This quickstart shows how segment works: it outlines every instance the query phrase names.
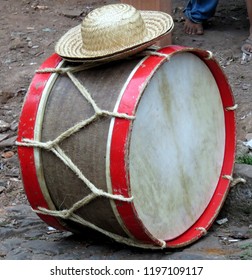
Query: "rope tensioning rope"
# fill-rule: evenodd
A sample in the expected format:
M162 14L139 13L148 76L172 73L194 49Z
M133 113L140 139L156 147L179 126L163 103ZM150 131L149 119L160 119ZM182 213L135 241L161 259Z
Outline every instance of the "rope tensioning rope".
M133 197L128 198L121 195L114 195L103 191L92 184L59 146L60 143L72 135L95 121L100 117L107 116L131 120L135 120L135 116L130 116L126 114L106 111L99 108L88 91L73 74L73 73L92 68L98 65L79 65L74 67L48 68L35 71L42 74L47 73L67 74L69 78L77 88L85 99L90 103L94 110L95 114L89 118L78 123L61 134L53 140L44 142L28 139L22 139L22 142L15 142L19 146L31 147L44 149L52 152L67 166L80 178L91 191L92 193L73 204L70 209L60 210L49 210L44 208L38 207L38 210L33 210L36 212L41 214L55 216L64 219L69 219L94 229L112 238L117 241L133 246L144 248L158 249L161 247L150 245L145 245L128 238L125 238L104 230L74 214L75 211L84 206L100 195L107 198L127 202L132 202ZM165 57L168 61L171 56L169 55L149 50L147 50L140 55L155 55ZM159 240L162 249L166 247L166 242L162 240ZM225 109L229 110L236 110L236 105ZM212 53L209 52L208 60L212 58ZM202 230L202 228L197 228L197 230ZM203 234L206 234L205 230Z
M166 247L166 242L163 240L158 240L159 245L143 244L130 238L122 237L116 234L107 231L89 222L74 214L75 211L86 205L99 196L107 197L106 198L120 201L129 202L129 203L133 201L133 197L125 197L121 195L116 195L108 193L98 188L88 180L85 176L59 146L59 144L72 135L95 121L100 117L108 116L113 117L131 120L135 120L135 116L131 116L123 113L111 112L99 108L87 90L72 73L88 69L84 66L75 66L77 67L55 68L49 68L35 71L38 73L48 73L67 74L70 79L80 92L85 99L91 104L95 113L93 116L76 124L72 127L65 131L53 140L42 142L30 139L22 139L22 142L15 142L19 146L30 147L44 149L53 153L80 178L90 190L92 193L73 204L69 209L59 210L51 210L41 207L32 210L39 214L48 215L64 219L68 219L96 230L113 239L119 242L132 246L149 249L158 249Z

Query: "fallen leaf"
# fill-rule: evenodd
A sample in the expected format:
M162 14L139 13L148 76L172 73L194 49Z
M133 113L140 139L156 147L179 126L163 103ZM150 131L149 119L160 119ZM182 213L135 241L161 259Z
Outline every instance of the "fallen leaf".
M8 159L6 158L10 158L14 156L14 152L12 151L9 151L2 153L2 156L1 154L2 158Z

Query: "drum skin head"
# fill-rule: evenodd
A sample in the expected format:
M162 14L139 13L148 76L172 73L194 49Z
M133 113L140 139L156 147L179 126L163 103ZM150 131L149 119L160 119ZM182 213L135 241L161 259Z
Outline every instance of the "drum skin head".
M213 76L207 66L194 54L186 53L180 53L172 57L158 69L146 87L136 112L136 119L133 125L129 155L131 192L135 199L134 205L141 219L152 234L162 240L170 240L180 235L193 225L204 211L211 199L219 179L224 155L225 137L225 125L221 99L219 91ZM200 71L201 77L197 76Z

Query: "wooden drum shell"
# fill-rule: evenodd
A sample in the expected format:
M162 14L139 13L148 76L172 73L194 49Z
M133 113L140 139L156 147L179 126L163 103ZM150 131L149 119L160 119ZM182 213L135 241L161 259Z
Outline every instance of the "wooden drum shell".
M100 117L94 122L64 140L60 145L62 149L78 167L83 174L98 188L106 192L123 195L125 197L131 197L128 156L130 143L130 135L134 121L105 116ZM24 103L19 125L18 142L29 139L45 142L55 139L59 135L77 123L92 116L94 112L92 107L83 97L66 75L47 73L37 73L32 82ZM165 56L152 55L143 59L139 58L117 62L80 72L74 74L85 87L100 108L111 112L115 111L134 116L145 89L159 67L165 63L169 63ZM42 207L53 210L69 209L72 205L91 192L76 175L60 160L51 152L36 148L19 146L18 151L25 190L31 206L35 209ZM214 221L226 197L229 187L229 182L224 175L231 175L233 171L235 148L235 113L225 108L234 106L234 102L229 84L218 63L206 51L176 46L172 46L163 49L158 52L171 56L182 53L192 53L201 59L210 70L216 82L222 102L225 125L225 148L220 178L210 202L195 223L180 235L166 241L166 247L179 247L189 244L201 237ZM147 244L160 245L159 239L151 234L140 219L133 203L117 201L113 204L108 198L99 197L77 210L75 214L104 230L123 237L129 237L137 242ZM63 229L80 232L82 227L71 221L46 215L38 214L44 221L53 227ZM52 55L39 69L63 67L61 59L56 55ZM114 122L112 131L110 124Z

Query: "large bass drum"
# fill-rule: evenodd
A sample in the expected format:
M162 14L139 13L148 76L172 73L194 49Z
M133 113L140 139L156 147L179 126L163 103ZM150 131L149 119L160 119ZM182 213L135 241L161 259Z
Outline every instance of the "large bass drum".
M69 230L75 232L82 232L88 226L106 234L118 241L141 247L180 247L193 242L206 233L218 214L227 194L233 170L235 154L235 106L230 87L224 73L210 52L202 50L175 46L170 46L150 55L106 64L91 69L78 71L82 66L75 67L55 54L46 60L34 77L25 100L20 119L17 143L24 187L31 206L45 222L56 228Z

